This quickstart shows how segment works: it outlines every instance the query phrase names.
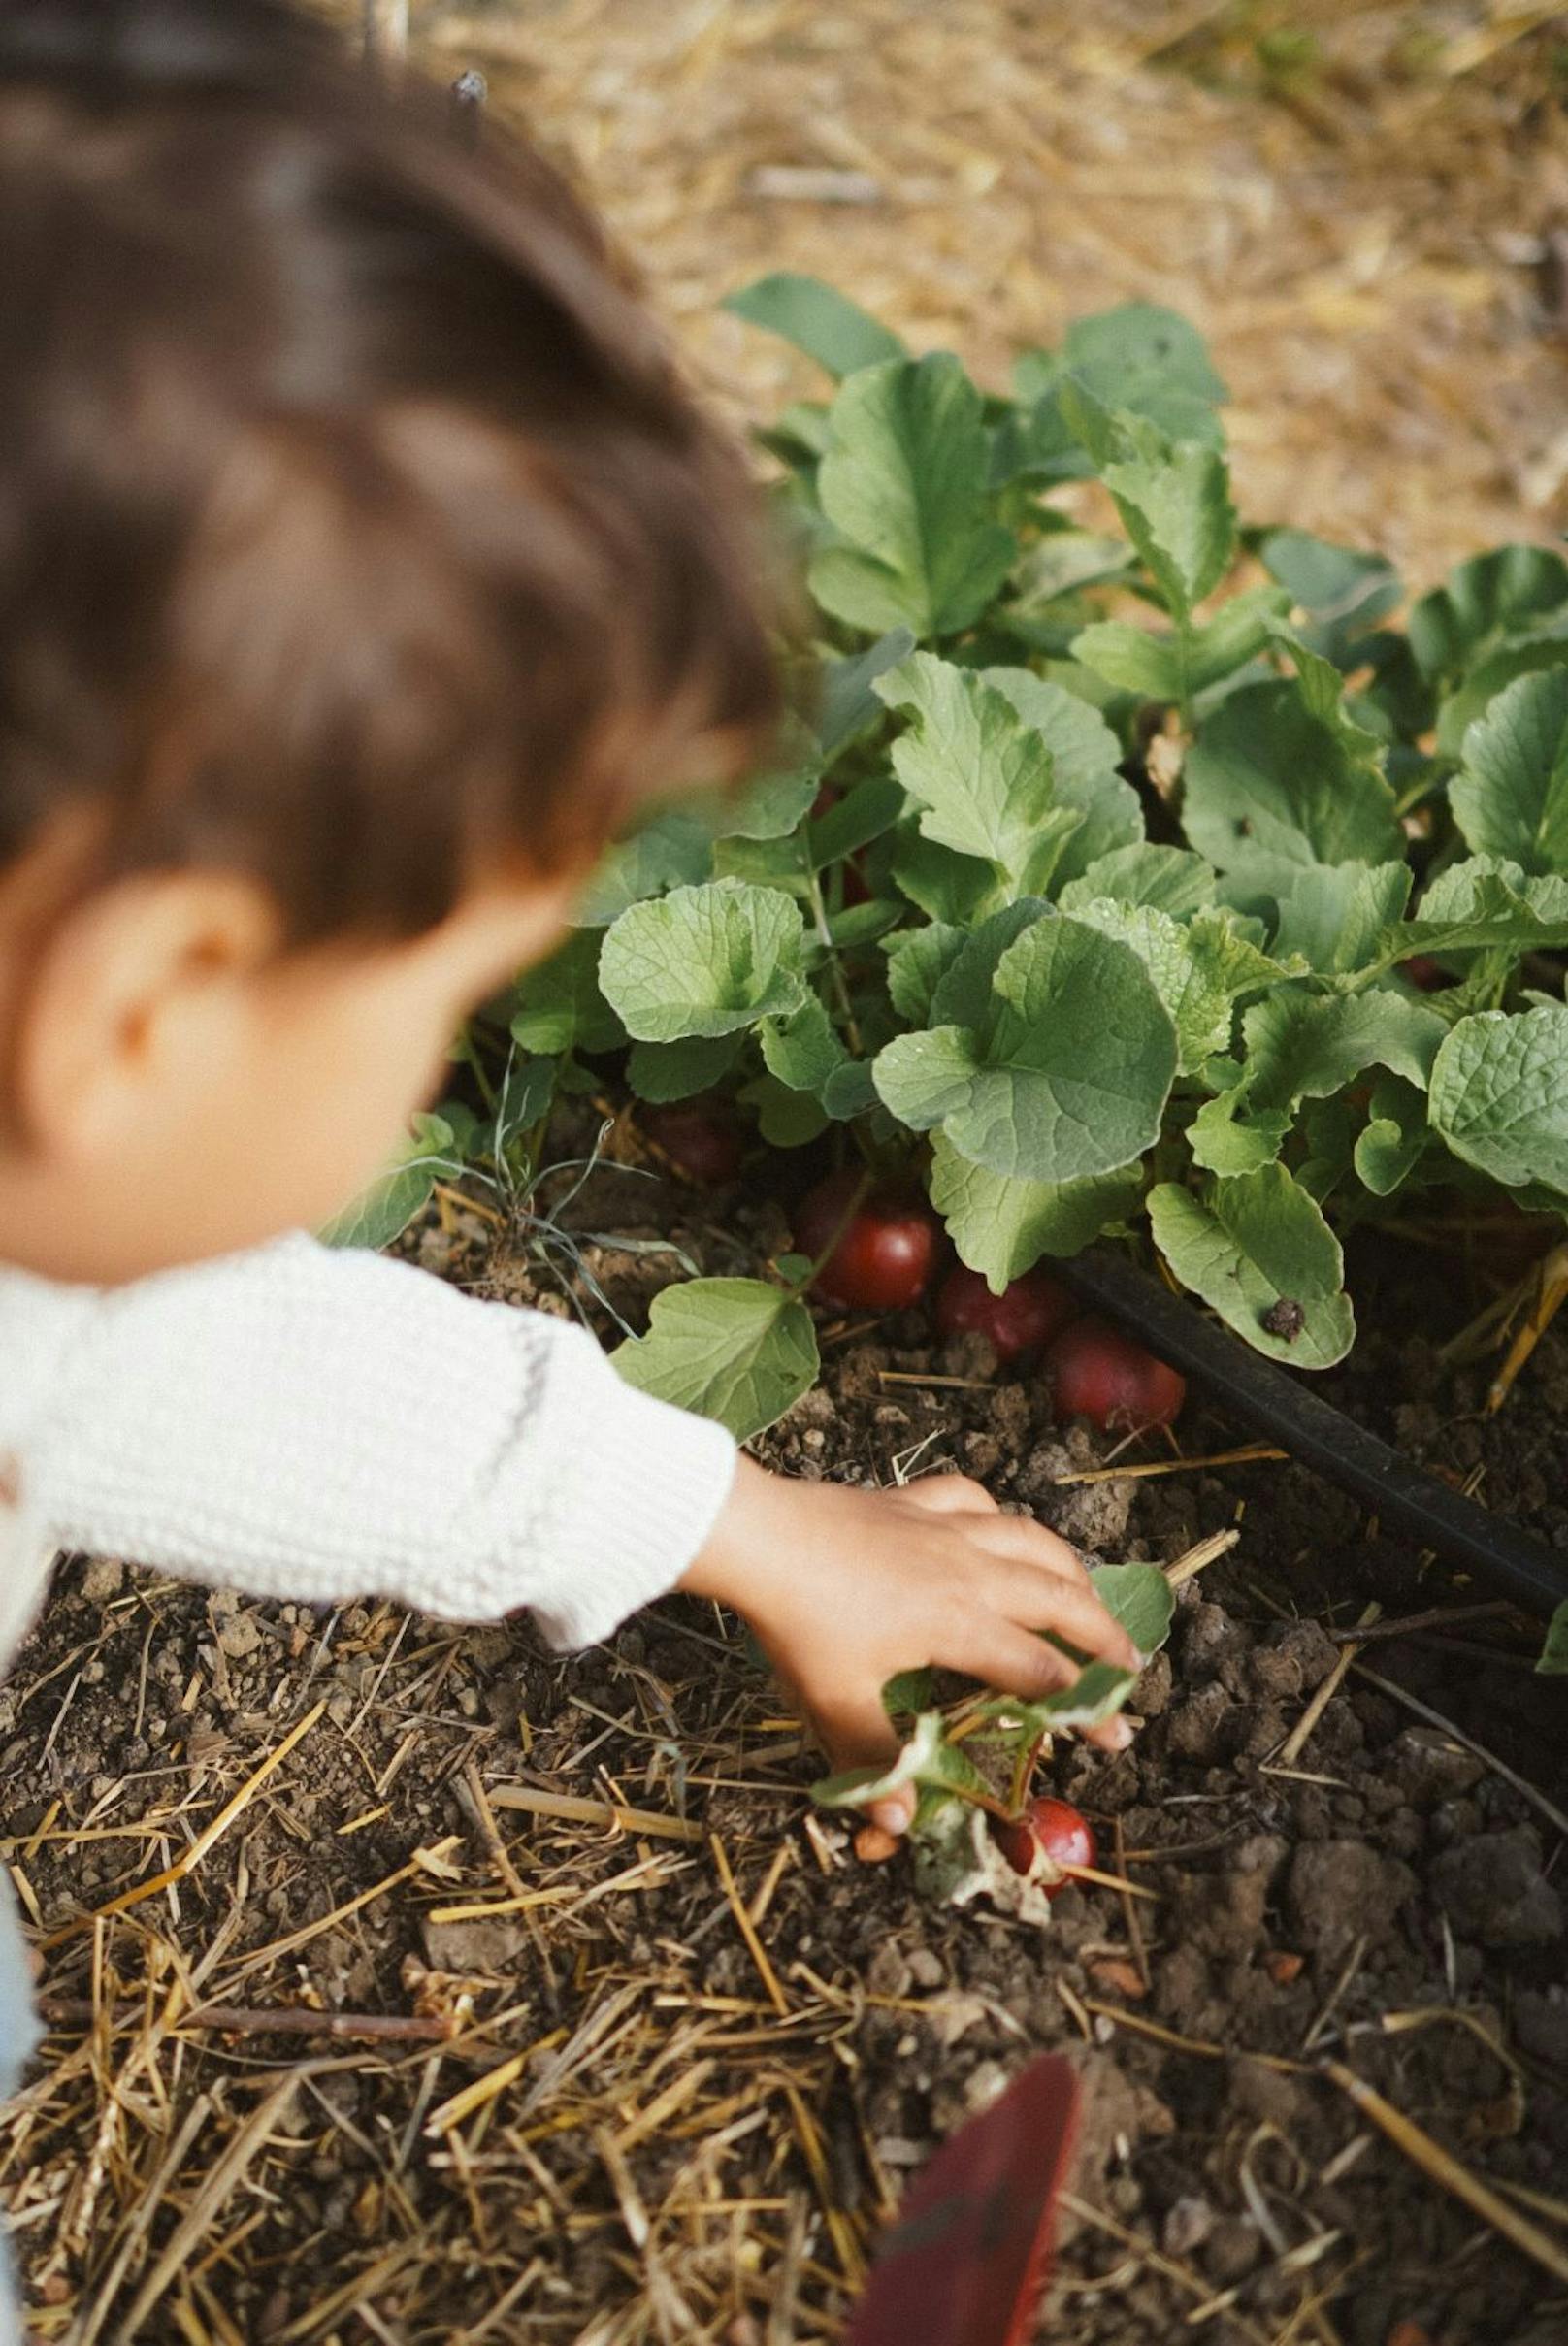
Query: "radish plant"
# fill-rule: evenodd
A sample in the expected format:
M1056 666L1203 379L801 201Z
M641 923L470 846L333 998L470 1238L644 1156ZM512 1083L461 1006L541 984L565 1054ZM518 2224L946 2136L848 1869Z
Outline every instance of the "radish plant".
M783 768L725 807L662 813L610 857L580 911L572 970L598 939L598 991L580 1015L618 1023L633 1091L656 1101L726 1086L774 1147L800 1146L837 1124L850 1157L921 1178L961 1261L998 1293L1042 1259L1142 1226L1177 1280L1259 1351L1305 1370L1332 1366L1355 1340L1341 1236L1422 1187L1502 1186L1524 1207L1555 1215L1568 1203L1568 1015L1555 950L1568 944L1568 566L1554 550L1518 545L1477 558L1391 626L1402 589L1388 564L1290 530L1243 532L1232 504L1219 415L1225 390L1192 328L1141 304L1074 326L1060 351L1021 359L1009 397L984 395L951 355L913 356L826 287L771 278L735 301L740 315L787 334L839 377L831 396L791 408L767 438L818 617ZM717 1410L749 1343L748 1406L786 1405L816 1372L788 1273L770 1283L702 1283L620 1358L640 1383ZM699 1325L707 1326L718 1380L706 1404L691 1370ZM1105 518L1091 528L1063 506L1094 479Z

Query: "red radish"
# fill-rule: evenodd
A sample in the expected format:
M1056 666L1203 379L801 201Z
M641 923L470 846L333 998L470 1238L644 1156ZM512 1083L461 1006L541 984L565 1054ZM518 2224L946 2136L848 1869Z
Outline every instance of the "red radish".
M1111 1323L1096 1316L1073 1321L1049 1347L1043 1362L1059 1417L1083 1417L1102 1431L1114 1425L1147 1427L1167 1424L1175 1418L1185 1401L1185 1379Z
M1080 1314L1081 1307L1074 1295L1043 1269L1033 1269L1009 1285L1000 1296L994 1295L982 1276L963 1265L952 1270L938 1293L935 1316L939 1331L947 1336L972 1332L984 1337L1001 1361L1010 1361L1046 1344Z
M823 1298L837 1305L885 1311L906 1308L920 1301L936 1262L939 1233L935 1219L918 1190L898 1185L879 1185L870 1189L851 1214L851 1207L865 1176L852 1166L822 1181L805 1196L797 1212L794 1236L798 1250L816 1261L832 1246L816 1282Z
M995 1827L996 1841L1008 1863L1020 1874L1028 1874L1038 1850L1059 1867L1094 1867L1097 1848L1093 1832L1082 1813L1067 1802L1048 1794L1031 1800L1019 1821ZM1045 1895L1052 1898L1069 1884L1064 1880L1047 1885Z
M1414 987L1422 992L1434 992L1448 989L1454 982L1449 973L1434 960L1426 956L1414 956L1398 964L1401 973Z
M744 1134L733 1109L723 1094L703 1094L679 1102L648 1106L639 1111L643 1131L684 1176L702 1185L718 1185L735 1179L739 1170L744 1151Z

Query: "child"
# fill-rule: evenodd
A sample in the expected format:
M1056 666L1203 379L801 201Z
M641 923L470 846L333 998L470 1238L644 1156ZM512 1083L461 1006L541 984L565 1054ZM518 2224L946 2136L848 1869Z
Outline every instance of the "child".
M630 807L674 782L735 773L764 750L775 703L766 606L737 462L692 403L573 201L537 160L460 151L439 108L379 93L281 0L0 0L0 1661L10 1659L59 1548L101 1549L257 1593L330 1603L376 1591L455 1619L532 1609L557 1645L604 1638L635 1608L677 1585L740 1609L840 1767L894 1749L878 1688L897 1668L938 1662L1029 1696L1068 1675L1042 1629L1125 1664L1135 1660L1067 1546L954 1476L885 1493L780 1481L737 1457L727 1434L623 1386L587 1334L553 1320L465 1298L410 1267L288 1235L318 1224L383 1160L469 1008L558 941L582 875ZM0 1915L0 2057L12 2074L26 2041L23 1952Z

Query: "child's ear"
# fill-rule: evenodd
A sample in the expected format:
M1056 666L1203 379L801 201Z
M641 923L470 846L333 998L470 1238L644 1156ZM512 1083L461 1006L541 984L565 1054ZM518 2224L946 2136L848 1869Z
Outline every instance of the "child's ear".
M283 942L276 904L261 883L231 871L186 871L131 876L95 892L55 925L23 982L16 1022L12 1106L24 1146L67 1157L88 1157L113 1148L133 1124L187 1091L239 1044L251 980Z

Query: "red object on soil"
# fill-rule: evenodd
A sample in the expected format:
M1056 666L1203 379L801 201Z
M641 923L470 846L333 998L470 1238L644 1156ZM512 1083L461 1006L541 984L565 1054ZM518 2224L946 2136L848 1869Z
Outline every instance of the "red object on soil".
M1043 1360L1059 1417L1082 1416L1102 1430L1115 1425L1144 1427L1167 1424L1175 1418L1185 1401L1186 1380L1107 1320L1093 1316L1073 1321L1051 1345Z
M995 1826L996 1842L1010 1865L1020 1874L1028 1874L1037 1847L1053 1864L1064 1867L1087 1867L1095 1864L1096 1844L1090 1824L1071 1804L1048 1794L1033 1799L1017 1824ZM1048 1885L1045 1894L1049 1899L1069 1885L1064 1881Z
M845 909L871 901L871 891L859 859L851 857L843 863L842 903Z
M1454 981L1435 960L1425 956L1415 956L1398 964L1401 973L1413 985L1422 992L1442 991L1452 985Z
M986 1338L1001 1361L1009 1361L1047 1343L1082 1313L1077 1298L1046 1271L1036 1268L1010 1284L999 1298L992 1293L983 1276L962 1265L951 1272L938 1292L936 1321L942 1334L976 1333Z
M1048 2053L1031 2062L997 2100L950 2137L910 2187L849 2324L844 2346L1023 2346L1032 2336L1035 2307L1049 2274L1056 2206L1076 2148L1082 2091L1077 2072L1064 2055Z
M695 1183L716 1185L735 1179L739 1170L744 1153L744 1136L732 1105L721 1095L699 1095L689 1100L644 1107L639 1113L642 1129L679 1170Z
M937 1257L938 1224L918 1190L882 1185L868 1190L846 1223L845 1219L864 1179L861 1169L850 1167L820 1182L803 1199L797 1213L794 1235L798 1250L816 1261L843 1228L817 1279L818 1290L826 1300L844 1306L886 1311L906 1308L918 1302L931 1278Z

